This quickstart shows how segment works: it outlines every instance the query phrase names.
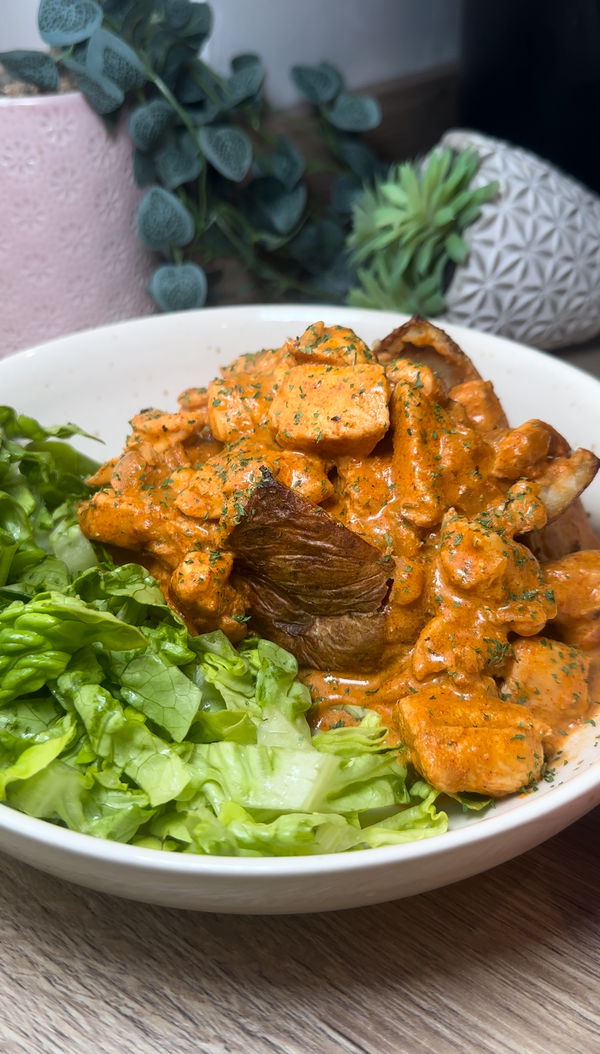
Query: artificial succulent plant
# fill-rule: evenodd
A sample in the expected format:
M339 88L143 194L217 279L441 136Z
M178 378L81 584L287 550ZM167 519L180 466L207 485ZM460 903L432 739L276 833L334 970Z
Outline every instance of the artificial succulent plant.
M493 182L474 188L472 182L480 163L477 151L469 149L456 152L447 148L434 150L420 162L407 162L392 166L385 175L363 190L354 202L352 230L347 240L351 261L356 267L356 286L350 290L348 300L352 305L438 317L445 308L444 292L454 265L462 263L470 250L462 235L464 231L478 216L482 205L497 194L498 184Z

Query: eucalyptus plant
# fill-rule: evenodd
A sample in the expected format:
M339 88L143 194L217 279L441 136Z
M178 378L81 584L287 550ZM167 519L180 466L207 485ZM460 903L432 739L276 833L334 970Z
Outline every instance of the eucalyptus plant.
M495 182L476 188L471 184L481 161L474 149L456 153L449 149L435 149L422 161L408 162L393 166L383 178L366 187L354 202L351 232L347 240L351 263L356 267L356 286L349 291L348 303L358 306L433 316L441 314L445 308L444 293L454 266L463 262L469 251L462 232L478 217L482 205L496 196L499 186Z
M0 61L11 74L48 92L57 90L60 72L66 72L97 113L113 125L126 107L136 181L144 190L136 223L141 241L163 257L150 282L150 293L163 311L200 307L207 299L207 276L217 278L219 262L232 256L276 298L291 290L299 294L331 296L348 280L338 274L352 202L364 179L373 178L383 169L359 134L376 126L381 116L375 98L347 91L341 73L327 62L292 67L291 76L297 87L314 108L330 156L331 199L321 205L307 178L314 166L301 155L290 136L270 134L267 107L262 92L265 70L258 54L240 54L232 60L229 75L221 76L201 59L201 50L212 30L212 12L208 3L172 0L41 0L38 11L39 31L52 52L16 51L0 54Z

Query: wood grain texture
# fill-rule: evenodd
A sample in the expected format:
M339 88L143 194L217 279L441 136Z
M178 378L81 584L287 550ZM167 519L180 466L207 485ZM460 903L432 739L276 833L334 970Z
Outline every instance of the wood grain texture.
M600 812L599 808L559 836L513 862L453 886L404 901L341 913L270 917L208 915L137 905L64 884L7 858L0 858L0 975L0 1049L3 1054L77 1054L89 1051L105 1054L392 1054L451 1054L468 1051L494 1054L590 1054L600 1048L600 903L597 886Z
M267 917L211 915L156 908L97 894L51 878L0 855L0 1054L593 1054L600 1049L600 897L598 892L600 807L555 838L510 863L450 887L390 904L339 913ZM585 348L588 368L600 365L600 347Z

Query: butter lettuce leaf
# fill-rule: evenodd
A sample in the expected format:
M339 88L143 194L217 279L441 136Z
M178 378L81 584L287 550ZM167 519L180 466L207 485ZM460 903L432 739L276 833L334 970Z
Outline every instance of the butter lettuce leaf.
M86 834L174 852L256 856L342 852L429 837L446 829L447 816L436 808L437 792L413 774L401 747L388 745L388 732L374 711L351 712L349 725L312 733L308 718L311 700L293 656L270 641L250 637L235 648L221 631L191 636L181 618L169 607L157 582L144 567L131 562L116 566L108 553L85 538L78 526L77 505L90 493L86 478L97 465L64 441L83 432L73 425L47 427L7 407L0 407L0 800L25 813Z

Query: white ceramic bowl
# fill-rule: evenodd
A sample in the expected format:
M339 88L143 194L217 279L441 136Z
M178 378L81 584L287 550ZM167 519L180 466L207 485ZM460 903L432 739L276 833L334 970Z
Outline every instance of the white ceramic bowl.
M459 880L504 862L557 833L600 802L600 725L585 724L567 745L568 763L535 793L506 799L481 818L456 819L447 833L422 842L332 856L277 858L198 857L136 848L80 835L0 806L0 849L40 869L98 890L156 904L216 912L269 914L341 909L405 897ZM368 343L383 336L405 319L388 313L319 306L260 306L216 309L131 321L57 340L0 361L0 400L51 424L73 420L106 439L105 456L118 452L126 435L128 419L143 406L173 407L180 390L207 382L221 365L241 353L277 345L315 320L352 326ZM572 444L597 449L600 384L589 376L549 356L499 338L448 325L448 330L487 378L492 379L514 425L534 416L549 420ZM600 487L597 481L589 490L585 502L600 523ZM81 440L81 448L100 458L98 445Z

